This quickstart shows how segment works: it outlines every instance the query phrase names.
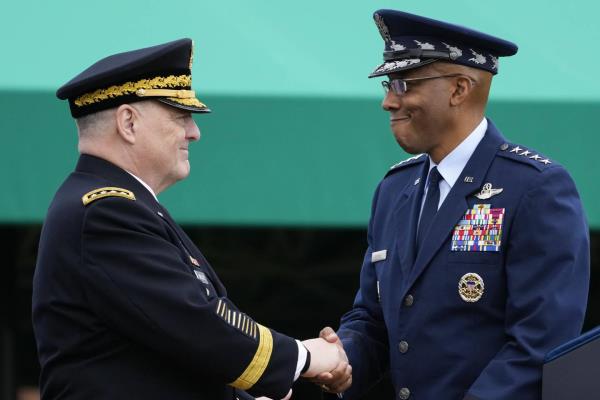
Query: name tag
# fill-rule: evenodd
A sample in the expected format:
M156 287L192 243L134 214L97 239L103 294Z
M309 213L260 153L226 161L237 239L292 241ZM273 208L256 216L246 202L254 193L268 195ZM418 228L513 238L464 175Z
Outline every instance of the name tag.
M371 262L376 262L381 261L386 259L387 255L387 250L381 250L379 251L373 252L371 258Z

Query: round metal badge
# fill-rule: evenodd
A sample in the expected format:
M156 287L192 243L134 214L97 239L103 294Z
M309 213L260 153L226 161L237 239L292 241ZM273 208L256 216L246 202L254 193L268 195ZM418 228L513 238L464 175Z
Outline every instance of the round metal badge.
M458 291L460 296L464 301L469 302L476 302L480 300L484 292L484 282L480 275L470 272L461 277L458 284Z

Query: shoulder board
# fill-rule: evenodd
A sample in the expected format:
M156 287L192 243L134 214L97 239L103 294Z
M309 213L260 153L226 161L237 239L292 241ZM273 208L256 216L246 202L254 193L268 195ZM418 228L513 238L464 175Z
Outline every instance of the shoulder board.
M422 162L427 159L426 158L424 153L409 158L393 165L390 168L386 175L386 176L393 172L397 171L405 167Z
M505 143L500 146L500 151L498 154L507 158L513 159L533 166L540 170L544 168L553 164L553 162L547 157L531 149L528 149L519 145Z
M82 196L82 200L84 207L96 200L107 197L122 197L134 201L136 200L134 193L128 190L116 187L102 187L91 191Z

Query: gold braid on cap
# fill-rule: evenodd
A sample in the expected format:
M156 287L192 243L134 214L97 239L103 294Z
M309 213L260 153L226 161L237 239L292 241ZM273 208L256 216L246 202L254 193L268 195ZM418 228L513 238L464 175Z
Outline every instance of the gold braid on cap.
M136 82L129 82L119 85L115 85L105 89L98 89L93 92L84 94L74 100L74 104L79 107L85 106L120 96L135 94L141 89L147 90L154 89L184 87L191 87L191 75L181 75L177 76L172 75L165 77L160 76L150 79L143 79Z

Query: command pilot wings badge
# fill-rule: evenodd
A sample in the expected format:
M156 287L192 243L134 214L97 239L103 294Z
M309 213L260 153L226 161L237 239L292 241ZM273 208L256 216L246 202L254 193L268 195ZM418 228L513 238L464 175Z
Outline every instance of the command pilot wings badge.
M480 192L474 196L476 197L483 200L488 199L502 192L504 188L498 188L496 189L492 188L492 184L490 183L486 183L482 188Z

